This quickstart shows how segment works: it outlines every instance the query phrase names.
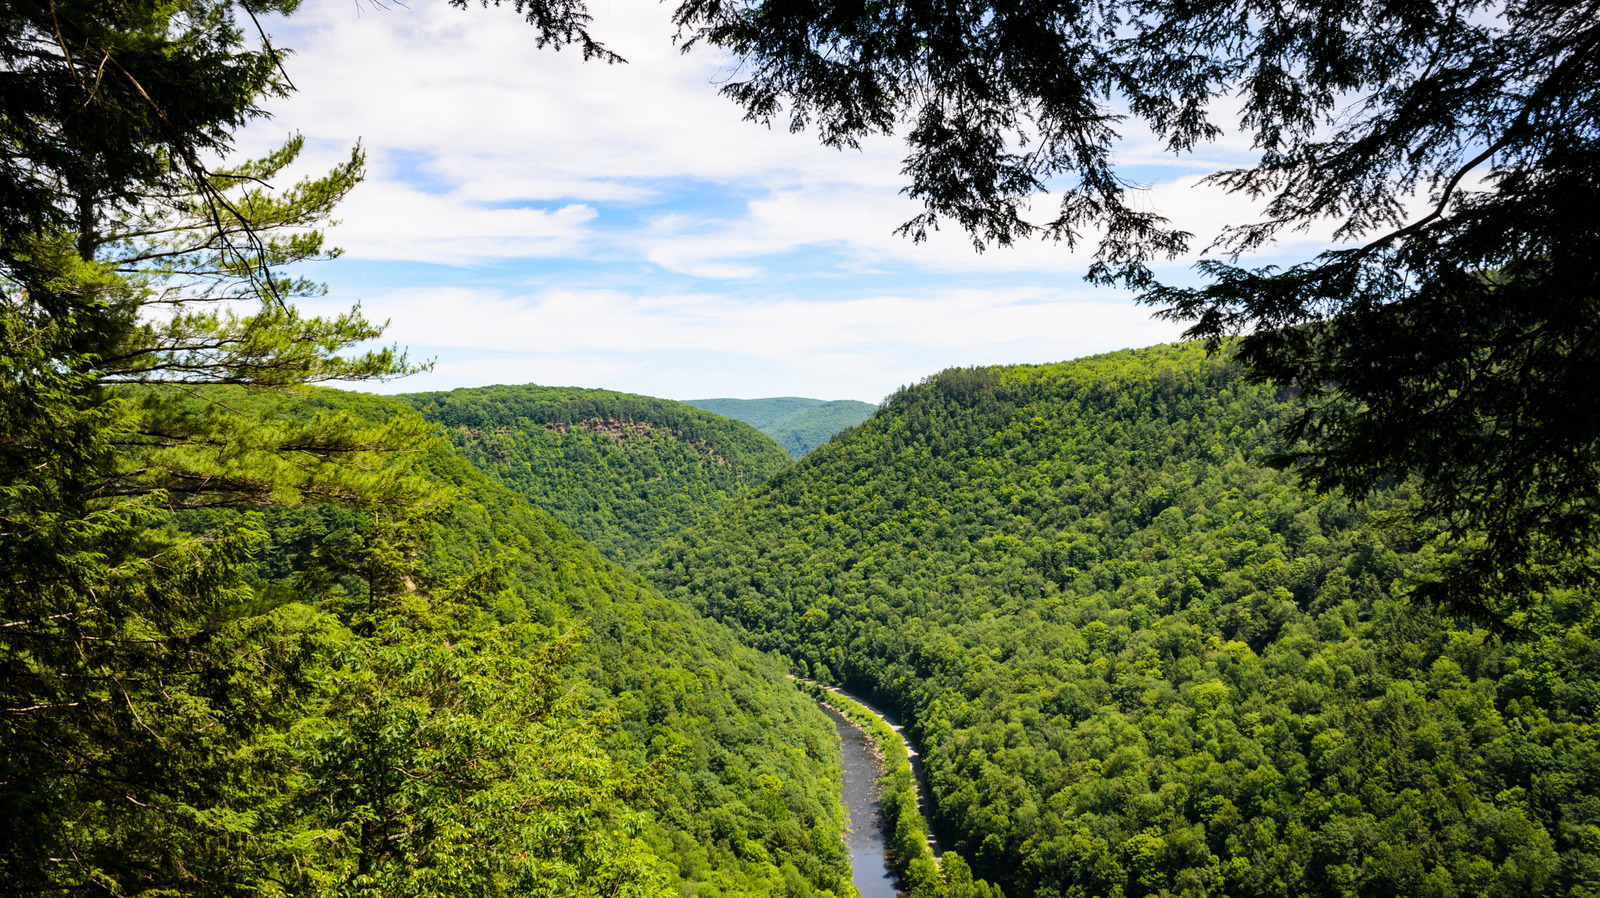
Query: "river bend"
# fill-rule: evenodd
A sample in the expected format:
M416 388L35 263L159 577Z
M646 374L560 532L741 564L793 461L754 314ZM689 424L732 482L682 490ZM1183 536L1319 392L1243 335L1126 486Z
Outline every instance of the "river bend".
M819 702L834 724L841 740L842 796L850 823L846 841L851 853L853 882L863 898L896 898L896 876L888 861L889 835L881 804L881 796L877 781L882 772L878 750L871 737L831 705ZM905 733L903 727L877 708L844 690L812 680L791 675L791 679L809 684L850 699L875 716L893 731L902 741L912 770L918 808L923 818L930 851L937 864L940 852L928 812L927 791L921 759L916 747Z

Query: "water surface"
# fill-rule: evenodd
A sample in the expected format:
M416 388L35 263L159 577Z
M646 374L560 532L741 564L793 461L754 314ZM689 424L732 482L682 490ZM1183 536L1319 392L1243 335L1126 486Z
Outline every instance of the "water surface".
M824 704L823 709L833 721L841 740L842 793L848 816L847 844L850 850L854 884L863 898L896 898L895 877L889 866L887 854L888 844L884 831L881 802L877 782L879 770L869 737L850 724L843 714Z

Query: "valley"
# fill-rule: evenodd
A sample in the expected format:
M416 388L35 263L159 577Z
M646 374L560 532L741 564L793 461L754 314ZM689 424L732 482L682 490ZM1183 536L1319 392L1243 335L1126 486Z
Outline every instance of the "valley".
M1273 449L1288 399L1243 379L1222 357L1185 345L1156 347L1054 365L945 371L891 397L875 417L678 530L636 563L655 589L783 662L797 676L857 693L901 718L925 755L930 819L915 829L948 836L943 869L908 866L915 840L891 848L911 894L985 894L991 881L1009 896L1402 893L1579 887L1599 867L1582 838L1600 769L1590 768L1591 673L1598 662L1585 599L1557 596L1537 641L1497 643L1488 633L1403 597L1439 560L1429 534L1394 525L1413 495L1399 482L1362 505L1311 496L1261 462Z
M1428 534L1378 524L1411 501L1400 483L1361 506L1309 496L1260 460L1271 448L1284 401L1196 346L1167 346L1053 365L947 371L890 398L874 419L667 544L644 568L664 593L732 626L752 645L785 655L798 672L874 698L904 718L925 752L937 826L977 875L1015 895L1096 894L1415 894L1426 889L1569 889L1588 881L1593 861L1573 825L1590 814L1593 644L1586 598L1556 598L1543 638L1509 644L1404 599L1404 589L1437 559Z
M600 776L612 805L587 811L614 816L615 842L603 848L612 860L654 871L646 880L701 896L846 894L850 866L841 838L839 750L831 724L810 699L793 689L779 660L745 647L725 628L663 598L641 576L604 557L597 548L474 467L452 445L437 439L424 453L389 459L394 476L410 477L431 511L383 529L369 516L327 505L270 511L264 523L270 539L258 549L259 592L294 597L357 633L371 624L374 604L458 591L465 629L495 637L512 657L559 645L564 656L556 683L571 706L563 726L576 727L616 766ZM413 417L410 406L394 399L321 390L301 403L299 414L336 413L371 422ZM240 516L236 511L194 511L180 516L179 525L196 532L214 532ZM401 575L372 577L370 555L390 541L408 557ZM391 884L414 872L418 861L393 858ZM556 763L564 747L520 759L530 765ZM366 786L393 814L402 797ZM433 738L416 731L402 740L427 753ZM396 761L407 777L427 779L407 762ZM399 620L419 627L418 610L405 610ZM475 850L495 851L493 843L467 843Z
M280 837L252 842L251 865L300 864L296 889L363 878L399 893L435 876L477 876L480 882L611 881L643 895L724 898L1179 896L1581 894L1600 879L1600 644L1588 595L1555 593L1530 637L1506 640L1406 597L1445 557L1437 534L1401 524L1415 494L1397 481L1361 504L1309 494L1267 464L1291 400L1196 345L1166 345L1049 365L947 370L893 394L871 418L794 461L755 428L677 403L604 391L503 386L389 398L317 389L274 408L279 419L349 429L351 445L406 438L412 450L363 455L328 484L361 483L372 503L304 502L254 510L199 505L170 513L163 525L180 542L250 533L248 599L219 632L301 648L304 686L262 737L280 760L257 780L286 796L262 822ZM186 415L247 412L266 400L199 390L174 407ZM528 863L480 870L452 858L509 852ZM455 778L439 758L469 759L482 778ZM477 825L439 814L485 807ZM546 793L534 818L516 803Z
M0 895L219 898L1600 898L1600 50L1600 3L842 3L540 0L309 4L294 0L33 0L0 7ZM504 379L602 383L681 395L807 392L883 400L669 398Z

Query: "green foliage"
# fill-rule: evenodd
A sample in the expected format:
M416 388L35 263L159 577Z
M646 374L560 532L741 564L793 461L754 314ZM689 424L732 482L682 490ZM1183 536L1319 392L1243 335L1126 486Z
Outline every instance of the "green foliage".
M672 401L615 392L527 385L490 387L400 396L431 421L443 425L452 443L477 466L590 541L615 560L628 565L647 554L666 537L710 513L729 497L740 493L788 465L781 450L753 428Z
M643 764L606 744L625 733L593 709L611 694L590 695L557 677L572 647L554 612L562 595L644 592L630 580L619 590L597 554L541 517L531 536L549 555L520 554L519 582L540 585L532 601L488 575L506 547L441 538L450 492L415 471L427 424L404 407L308 394L306 383L395 377L412 370L394 350L351 351L382 333L355 310L329 319L303 318L287 300L321 291L314 283L282 277L276 267L333 255L314 228L362 175L360 151L324 177L269 189L302 147L297 137L266 159L210 170L201 159L227 154L232 132L288 87L267 34L246 38L237 20L294 9L294 1L60 2L0 9L0 48L9 76L0 90L0 421L0 892L137 894L650 895L674 880L643 840L673 829L629 812L624 802L676 755L669 744ZM792 752L747 767L791 772L782 802L753 803L775 826L716 869L729 892L838 883L837 812L827 800L826 741L815 756ZM781 706L814 711L791 691L762 690L771 662L700 633L688 612L640 618L706 653L705 671L746 661L724 684L750 702L723 716L745 728L702 754L724 772L758 736L805 731ZM607 56L584 32L581 3L517 3L548 42ZM790 836L798 821L812 826L808 874L750 860ZM681 708L723 710L699 692ZM695 731L726 737L723 718ZM733 850L708 839L702 854Z
M1364 508L1308 496L1286 474L1261 465L1290 406L1195 345L1128 352L1057 365L948 371L893 396L876 418L667 545L647 566L665 592L737 627L755 645L784 652L800 670L874 697L904 716L923 749L942 840L1010 895L1588 895L1600 884L1600 775L1594 683L1600 658L1592 597L1568 592L1548 595L1528 641L1502 645L1400 597L1406 586L1446 562L1430 532L1389 526L1415 501L1408 485L1388 485Z
M558 675L574 649L573 637L550 640L524 625L473 626L474 603L499 589L499 571L493 568L441 584L416 562L415 523L401 520L373 530L358 554L368 590L351 596L336 579L324 579L323 606L337 609L350 629L344 642L328 655L320 711L299 721L289 740L300 772L283 822L310 835L308 846L280 876L311 894L422 896L515 894L549 896L658 894L661 879L640 843L623 832L631 821L621 797L637 791L641 772L624 770L600 745L606 722L582 711Z
M655 874L685 896L803 895L844 897L848 891L848 857L842 842L837 747L829 721L788 682L783 664L739 644L728 630L660 597L641 577L605 559L595 548L441 445L415 457L430 484L450 496L425 523L415 548L418 584L462 582L492 564L499 579L463 595L486 639L519 639L537 655L551 642L580 629L585 633L563 670L563 692L570 690L571 715L605 715L597 734L616 770L655 771L633 794L645 813L633 823ZM368 569L359 562L373 537L372 516L346 509L319 507L265 512L270 541L256 555L262 595L295 594L313 586L329 595L323 606L362 608L371 592ZM323 391L308 400L302 414L310 418L339 411L368 423L416 416L407 406L386 398ZM191 525L213 529L233 511L190 512ZM460 726L487 727L494 722L462 711ZM513 663L484 651L483 664ZM575 765L597 764L596 759L573 755ZM545 756L544 765L566 763L557 756ZM413 699L397 699L399 714Z
M67 885L105 889L204 887L216 894L240 893L284 847L274 832L254 840L254 819L288 790L289 758L278 735L313 707L311 682L333 637L325 623L285 609L251 614L251 594L234 576L263 536L257 520L246 517L201 539L155 529L162 515L147 504L79 517L38 513L22 517L9 502L9 525L24 563L6 567L31 591L24 602L17 589L6 590L5 699L0 881L15 895Z
M413 500L409 482L372 473L377 454L407 445L423 431L416 421L370 428L332 417L297 427L273 416L282 403L247 401L248 390L269 390L287 398L300 383L330 378L375 379L407 371L403 359L388 351L345 357L350 344L378 335L358 314L307 320L269 294L268 274L227 268L204 275L262 303L255 315L186 307L215 297L186 291L161 272L123 272L107 252L128 192L148 191L149 202L194 200L177 179L144 179L140 165L123 168L73 169L75 232L42 228L0 240L0 516L0 768L0 889L20 893L63 890L247 892L290 846L288 835L256 828L287 791L290 768L281 733L315 705L311 683L328 635L323 622L260 602L243 577L262 534L259 521L241 516L206 534L181 533L169 528L172 509L218 504L266 505L320 498L388 504ZM154 10L136 4L120 10L149 32L127 36L133 45L226 83L262 61L229 57L241 38L215 17L227 8L183 3ZM234 387L197 399L193 390L208 383ZM160 145L121 148L127 154L164 155ZM262 233L304 222L262 221ZM38 159L33 175L44 178L52 159ZM59 122L63 135L83 123ZM144 239L122 232L126 246Z
M1423 589L1427 597L1509 635L1525 626L1528 612L1554 589L1600 587L1600 556L1593 550L1600 536L1600 401L1592 387L1594 334L1600 333L1600 296L1590 286L1553 284L1547 261L1583 252L1575 231L1558 226L1563 214L1551 211L1548 249L1528 267L1505 261L1492 276L1456 273L1404 302L1377 302L1363 314L1348 314L1326 325L1256 335L1241 342L1238 353L1255 371L1277 383L1305 385L1285 434L1300 445L1276 459L1314 489L1364 496L1394 478L1415 475L1421 495L1412 517L1449 531L1453 563ZM1589 208L1594 200L1565 192L1575 208Z
M776 397L748 400L727 398L688 400L685 404L723 416L746 422L776 440L792 458L798 460L822 443L870 418L877 408L869 403L852 400L827 401L794 397Z

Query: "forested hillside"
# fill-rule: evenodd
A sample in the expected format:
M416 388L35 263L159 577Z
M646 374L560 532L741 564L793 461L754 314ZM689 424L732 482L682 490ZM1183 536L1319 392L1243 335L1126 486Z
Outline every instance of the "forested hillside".
M452 444L473 464L625 565L636 561L677 530L704 517L729 497L763 481L789 463L782 450L753 427L672 401L609 391L527 385L488 387L398 396L421 411L427 420L443 425Z
M850 868L842 843L836 744L830 723L787 679L784 666L740 644L726 629L660 597L639 575L621 568L566 528L492 481L442 444L409 462L445 501L417 523L411 586L466 581L476 584L470 600L477 630L520 634L504 651L572 644L559 680L584 714L567 724L596 735L620 771L619 792L645 812L640 831L648 871L641 885L669 885L685 896L846 895ZM261 593L289 595L319 587L324 611L363 606L372 601L367 564L360 558L375 545L373 516L335 506L270 510L264 524L271 538L256 552ZM306 401L303 414L335 409L368 421L415 414L408 406L387 399L325 391ZM184 523L195 529L215 530L237 512L187 512ZM568 789L591 789L579 776L569 775ZM528 763L560 764L560 757L534 756ZM418 753L430 751L426 734L416 736ZM468 715L456 727L486 724ZM531 793L512 800L540 801ZM627 859L621 846L606 849Z
M1431 535L1380 523L1411 500L1403 485L1381 492L1367 508L1311 497L1261 462L1287 409L1273 390L1246 383L1227 362L1190 345L1119 353L1057 365L951 370L895 394L873 420L671 542L645 567L667 593L738 629L753 645L785 652L800 670L878 698L909 718L928 766L941 839L1012 896L1589 895L1600 893L1600 646L1591 596L1556 594L1530 640L1509 645L1403 599L1406 578L1427 573Z
M872 416L876 409L872 404L853 400L828 401L797 397L774 397L750 400L726 398L687 400L686 404L727 417L746 422L774 439L793 458L797 460L841 432L859 424Z

